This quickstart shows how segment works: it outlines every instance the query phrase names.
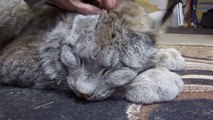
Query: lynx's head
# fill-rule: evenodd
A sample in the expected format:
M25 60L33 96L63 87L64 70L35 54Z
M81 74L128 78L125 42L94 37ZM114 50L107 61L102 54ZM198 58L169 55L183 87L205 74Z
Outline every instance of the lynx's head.
M130 0L128 1L123 1L118 7L118 8L109 13L105 12L97 16L89 16L77 15L74 20L70 34L64 42L61 51L60 58L67 72L67 80L71 89L79 96L89 100L97 100L106 98L118 89L128 84L142 71L154 66L151 60L152 55L155 53L155 40L152 34L163 22L164 17L168 12L163 12L155 13L157 8L152 7L152 9L142 6L146 3L141 3L136 0Z

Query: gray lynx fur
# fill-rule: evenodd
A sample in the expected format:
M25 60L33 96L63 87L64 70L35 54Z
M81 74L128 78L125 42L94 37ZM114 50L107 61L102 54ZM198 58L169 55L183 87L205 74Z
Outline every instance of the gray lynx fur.
M156 13L146 13L142 6L130 1L125 1L115 10L110 13L103 12L101 15L96 15L86 16L75 13L66 12L52 7L45 7L36 12L30 10L22 0L0 0L0 40L1 44L8 44L1 47L0 56L0 83L10 85L40 89L72 90L78 96L90 100L98 100L107 98L113 93L119 90L123 92L126 100L137 103L149 103L173 100L181 91L184 84L179 75L169 70L181 70L184 66L184 59L176 49L159 49L155 47L155 34L159 27L161 17L154 17Z

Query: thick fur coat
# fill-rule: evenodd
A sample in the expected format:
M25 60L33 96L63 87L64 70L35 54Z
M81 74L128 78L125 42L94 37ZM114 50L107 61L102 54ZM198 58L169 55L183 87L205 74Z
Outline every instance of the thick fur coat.
M184 60L180 53L174 49L159 49L155 47L155 34L158 30L165 12L150 12L142 5L133 0L125 1L116 9L110 13L103 12L99 15L86 16L75 13L71 13L47 6L38 11L31 11L25 3L21 0L1 0L0 5L0 41L1 45L0 58L0 83L4 84L41 89L47 89L70 90L80 97L90 100L98 100L107 98L113 93L121 90L124 94L124 98L132 102L139 103L149 103L173 100L181 91L184 84L179 75L169 70L181 70L184 65Z

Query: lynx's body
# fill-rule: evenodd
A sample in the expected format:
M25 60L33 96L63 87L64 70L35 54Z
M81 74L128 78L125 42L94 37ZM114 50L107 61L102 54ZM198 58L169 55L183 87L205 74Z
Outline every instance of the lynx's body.
M109 14L103 11L101 15L86 16L74 13L71 13L50 7L46 7L36 12L30 11L26 5L22 0L2 0L0 4L0 19L0 43L5 45L1 47L0 56L0 83L11 85L21 86L39 89L48 89L71 90L80 97L90 100L97 100L106 98L119 89L125 91L125 98L130 101L140 103L148 103L172 100L182 89L183 83L178 75L168 70L179 70L183 68L184 60L176 50L172 49L159 49L155 47L155 38L153 34L157 28L155 19L151 18L153 15L147 13L143 7L132 1L125 1L115 10Z

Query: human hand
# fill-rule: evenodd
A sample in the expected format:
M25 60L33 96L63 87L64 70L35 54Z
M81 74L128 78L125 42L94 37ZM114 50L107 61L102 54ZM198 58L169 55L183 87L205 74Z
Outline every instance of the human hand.
M102 8L108 11L108 12L114 8L117 4L117 0L95 0L95 3L97 3L96 7L93 3L94 3L94 1L86 0L55 0L54 2L56 6L60 7L61 8L66 10L73 11L88 15L94 14L98 14L100 13ZM92 4L89 4L90 3Z
M100 0L102 4L102 6L105 10L109 11L116 7L118 3L118 0Z
M96 6L83 2L80 0L55 0L54 3L57 6L61 8L69 11L73 11L78 12L84 14L99 14L101 11L101 9Z

